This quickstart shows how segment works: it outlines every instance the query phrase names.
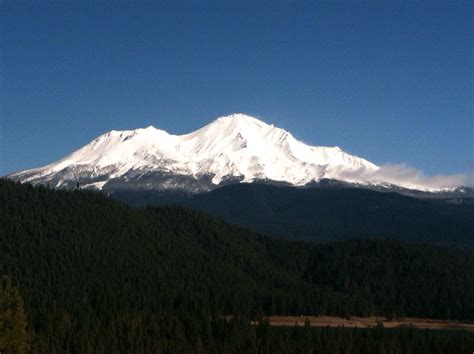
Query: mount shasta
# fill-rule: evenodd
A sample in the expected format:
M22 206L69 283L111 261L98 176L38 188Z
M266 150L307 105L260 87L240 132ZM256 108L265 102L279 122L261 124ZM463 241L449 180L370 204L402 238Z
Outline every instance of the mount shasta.
M104 190L179 190L193 193L209 191L223 185L240 182L253 182L262 181L297 186L303 186L326 179L336 180L366 186L391 186L430 191L446 189L442 187L436 189L416 181L395 181L381 172L380 167L362 158L346 153L338 147L309 146L294 138L289 132L244 114L232 114L218 119L191 133L183 135L173 135L151 126L144 129L113 131L104 134L67 156L46 166L10 174L11 179L63 188L74 188L78 183L84 188Z

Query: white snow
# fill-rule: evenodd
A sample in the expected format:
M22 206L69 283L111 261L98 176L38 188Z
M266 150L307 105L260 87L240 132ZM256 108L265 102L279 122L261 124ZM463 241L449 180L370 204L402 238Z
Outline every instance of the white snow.
M153 171L170 172L181 175L196 176L207 174L212 175L212 182L217 185L226 177L240 177L246 182L264 179L287 182L299 186L325 178L334 179L364 184L382 184L387 182L376 172L381 168L366 160L346 153L338 147L329 147L309 146L294 138L289 132L244 114L232 114L218 119L191 133L183 135L173 135L151 126L144 129L121 131L111 131L95 139L88 144L62 159L47 166L10 175L25 181L37 181L48 179L64 169L73 167L89 173L91 177L118 178L131 171L142 173ZM87 186L101 189L106 182L92 183ZM410 183L406 187L424 189L415 183Z
M80 188L87 189L97 189L101 190L102 188L108 181L103 181L99 182L95 182L80 186L82 187Z

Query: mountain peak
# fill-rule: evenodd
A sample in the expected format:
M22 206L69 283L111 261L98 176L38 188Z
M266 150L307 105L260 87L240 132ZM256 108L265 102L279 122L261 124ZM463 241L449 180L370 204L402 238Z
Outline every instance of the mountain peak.
M223 183L247 182L267 180L301 186L324 179L330 179L366 185L382 185L393 184L393 180L379 172L381 168L364 159L347 153L338 147L310 146L296 139L287 131L243 113L233 113L216 119L202 128L188 134L180 135L173 135L152 126L136 130L112 131L102 135L76 151L58 161L46 166L16 173L8 176L17 180L63 187L75 186L78 180L83 186L94 188L127 188L162 189L188 188L192 184L191 192L210 190ZM396 184L403 187L417 189L425 189L424 185L414 180Z
M262 121L252 116L242 113L233 113L228 115L217 118L218 121L239 121L256 123L267 124Z
M258 127L262 128L263 127L273 127L273 125L270 125L254 117L241 113L234 113L229 115L219 117L213 122L211 124L215 123L223 125L231 125L237 127L237 126Z

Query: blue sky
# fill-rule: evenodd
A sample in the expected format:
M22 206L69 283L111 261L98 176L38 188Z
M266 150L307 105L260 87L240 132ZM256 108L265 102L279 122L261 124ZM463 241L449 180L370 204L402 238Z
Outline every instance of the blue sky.
M299 139L314 145L335 145L378 164L406 163L429 174L472 173L474 150L473 6L471 2L444 1L368 2L357 1L291 2L148 2L32 2L2 1L1 5L0 174L47 164L78 148L106 131L137 128L153 125L172 133L190 132L221 115L236 112L247 113L291 131Z

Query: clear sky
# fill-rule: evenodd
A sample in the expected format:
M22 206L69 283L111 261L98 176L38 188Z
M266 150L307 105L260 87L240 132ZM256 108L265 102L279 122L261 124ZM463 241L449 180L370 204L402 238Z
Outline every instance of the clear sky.
M1 77L0 174L43 165L60 158L107 131L154 126L176 134L192 131L219 116L235 112L247 113L291 131L296 138L315 145L335 145L378 164L405 163L429 174L472 173L474 156L474 73L474 4L470 1L431 1L367 1L281 2L164 2L39 2L2 1L0 5L1 47Z

